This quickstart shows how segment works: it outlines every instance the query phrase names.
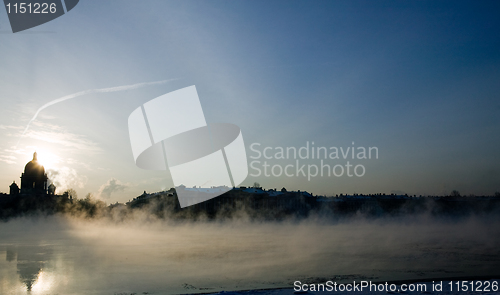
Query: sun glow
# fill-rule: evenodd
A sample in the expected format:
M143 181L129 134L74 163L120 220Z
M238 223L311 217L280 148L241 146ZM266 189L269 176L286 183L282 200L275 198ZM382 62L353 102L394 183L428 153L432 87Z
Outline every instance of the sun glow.
M60 162L61 164L61 158L53 153L45 149L37 148L36 149L38 161L38 162L46 168L44 169L53 169L57 167Z
M38 275L36 281L32 286L31 291L35 293L48 292L52 287L54 283L54 277L50 275L43 271L41 271Z

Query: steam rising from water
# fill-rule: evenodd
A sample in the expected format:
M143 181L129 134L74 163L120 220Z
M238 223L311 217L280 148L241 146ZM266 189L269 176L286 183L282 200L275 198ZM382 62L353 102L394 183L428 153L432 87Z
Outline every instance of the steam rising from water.
M63 217L20 219L0 224L0 293L25 294L28 282L31 277L32 294L55 293L82 293L109 294L127 292L164 294L272 287L290 287L294 280L310 281L336 279L370 278L374 280L419 279L437 277L479 275L498 275L500 227L494 226L499 218L489 217L475 217L459 221L445 221L421 216L415 217L371 220L359 219L341 222L334 222L312 218L303 221L262 223L239 220L220 222L126 221L121 223L93 220L71 219Z

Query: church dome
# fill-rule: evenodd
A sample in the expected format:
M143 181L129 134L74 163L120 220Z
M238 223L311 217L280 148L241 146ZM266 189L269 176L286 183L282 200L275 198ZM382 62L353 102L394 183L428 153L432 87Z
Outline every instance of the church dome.
M44 175L45 174L45 170L43 166L39 163L38 162L37 157L37 153L35 152L33 156L33 160L27 163L25 167L24 174L26 176L35 177L39 177Z

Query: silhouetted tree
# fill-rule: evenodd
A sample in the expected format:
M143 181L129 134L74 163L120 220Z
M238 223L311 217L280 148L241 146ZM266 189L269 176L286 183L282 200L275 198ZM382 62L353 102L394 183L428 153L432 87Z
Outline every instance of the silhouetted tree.
M451 192L451 196L454 197L460 197L461 196L459 192L460 191L454 190Z
M85 198L85 201L88 202L89 202L93 201L94 198L92 193L88 193Z
M71 188L67 190L62 194L65 196L69 198L76 199L77 197L77 192L73 189Z

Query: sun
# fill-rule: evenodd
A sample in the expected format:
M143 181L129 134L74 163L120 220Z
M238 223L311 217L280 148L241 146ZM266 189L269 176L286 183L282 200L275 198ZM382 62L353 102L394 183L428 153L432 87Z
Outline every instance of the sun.
M49 151L50 150L43 149L37 148L39 149L36 149L37 154L38 162L42 165L47 169L56 168L59 163L61 162L61 158L55 154Z

